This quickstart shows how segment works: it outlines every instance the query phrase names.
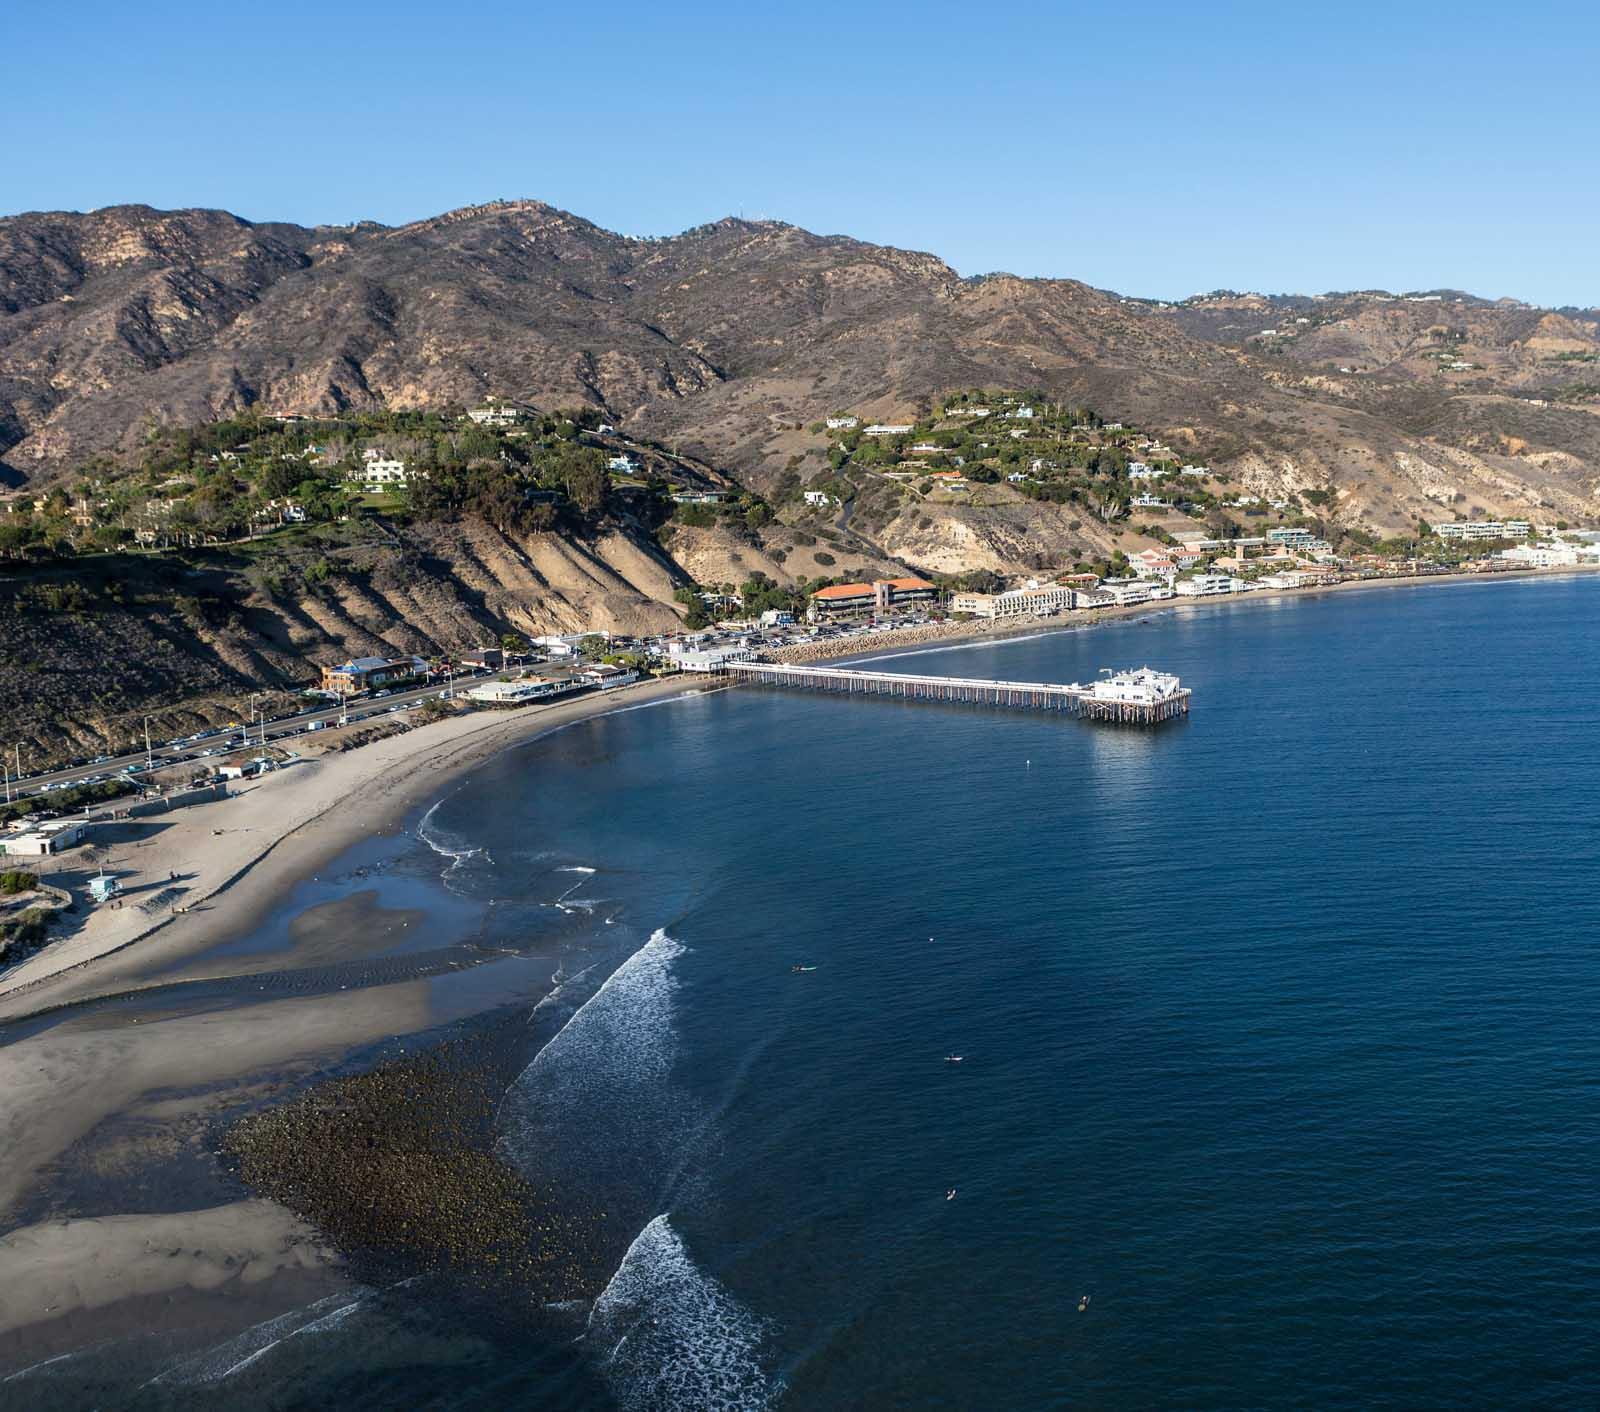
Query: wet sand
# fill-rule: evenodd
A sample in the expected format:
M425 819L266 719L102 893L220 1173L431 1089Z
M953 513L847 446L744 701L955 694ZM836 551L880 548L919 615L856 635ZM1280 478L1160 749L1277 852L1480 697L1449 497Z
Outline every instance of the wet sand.
M508 747L525 744L574 722L715 687L706 678L670 678L637 684L608 693L509 712L482 712L418 727L347 752L303 759L239 790L237 796L91 832L90 842L104 842L107 870L120 873L131 892L122 909L94 908L77 931L0 976L0 1023L140 983L139 978L247 929L293 885L368 836L394 829L409 809ZM136 903L168 887L170 873L178 873L185 913L147 915Z
M201 959L218 944L246 934L297 884L367 837L397 828L407 812L498 753L580 720L708 688L704 678L647 683L611 694L505 714L480 714L421 727L350 752L301 761L225 800L102 834L112 866L149 885L181 872L186 914L151 917L133 908L95 912L81 931L0 978L0 1151L0 1230L31 1220L0 1240L0 1327L11 1367L62 1344L62 1319L169 1295L196 1298L216 1281L257 1286L258 1305L300 1298L308 1280L338 1280L329 1250L283 1207L267 1200L233 1201L185 1215L124 1210L45 1221L25 1216L58 1164L67 1164L111 1120L132 1117L163 1126L190 1147L215 1139L220 1118L259 1093L260 1076L270 1074L274 1091L299 1083L377 1042L427 1029L444 1019L428 980L413 979L318 995L232 995L195 1011L83 1004L185 979L245 976L284 965L285 957ZM882 634L848 642L850 656L1086 627L1098 621L1237 603L1228 599L1166 602L1055 618ZM1521 572L1352 583L1296 593L1350 591L1548 577ZM331 960L325 927L311 926L294 937L289 964ZM185 1220L204 1236L158 1266L144 1252L159 1248L172 1222ZM366 916L352 897L344 922ZM384 926L406 925L397 913Z
M218 1135L236 1117L397 1037L427 1032L499 1003L538 998L549 989L550 963L534 956L411 950L431 943L424 919L411 910L383 907L362 887L289 920L286 945L266 953L217 954L217 948L249 935L296 884L375 832L395 831L410 809L498 752L582 719L706 689L705 680L677 679L518 713L481 713L286 768L232 799L116 828L107 851L132 877L181 871L207 901L186 914L131 923L127 907L8 974L0 1013L0 1233L0 1291L12 1291L0 1311L0 1363L12 1369L71 1345L60 1321L77 1312L143 1307L153 1298L202 1299L218 1269L250 1273L252 1298L239 1303L239 1317L303 1300L309 1281L339 1279L327 1244L309 1239L310 1228L272 1200L239 1201L240 1186L217 1161ZM160 1247L184 1200L209 1212L183 1258L147 1268L141 1252ZM101 1323L120 1327L121 1314L109 1311Z

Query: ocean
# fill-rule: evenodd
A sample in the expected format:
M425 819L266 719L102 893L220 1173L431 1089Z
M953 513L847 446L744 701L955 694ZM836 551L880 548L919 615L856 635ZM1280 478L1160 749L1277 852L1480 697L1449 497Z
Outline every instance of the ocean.
M121 1341L0 1381L0 1405L134 1407L944 1408L1575 1407L1600 1401L1600 905L1596 899L1600 586L1583 578L1535 580L1232 603L1039 637L889 656L884 669L1056 681L1144 663L1178 673L1195 692L1188 721L1144 731L1025 713L739 690L613 713L509 754L435 801L359 880L333 869L320 887L370 890L433 918L429 946L495 946L548 961L558 985L535 1001L492 960L471 971L474 1003L527 1027L528 1052L495 1117L499 1154L542 1183L606 1212L591 1297L537 1310L419 1277L366 1286L183 1356Z

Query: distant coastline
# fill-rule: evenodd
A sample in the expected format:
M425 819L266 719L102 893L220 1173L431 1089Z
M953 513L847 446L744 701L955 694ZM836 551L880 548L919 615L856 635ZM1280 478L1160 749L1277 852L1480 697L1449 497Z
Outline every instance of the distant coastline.
M798 664L840 658L875 659L908 649L931 650L1058 632L1082 631L1103 623L1141 618L1170 611L1199 611L1248 603L1263 603L1347 593L1481 583L1501 583L1591 576L1600 571L1600 565L1541 569L1403 576L1366 580L1350 580L1318 586L1196 598L1175 598L1134 605L1071 611L1046 617L1030 616L991 621L949 622L888 630L864 640L859 637L796 645L770 653L774 659Z
M109 913L91 914L100 922L48 947L0 977L0 1023L104 992L104 986L145 967L155 949L175 961L203 950L223 935L250 925L278 896L364 838L396 828L419 805L438 796L471 770L568 725L614 712L722 687L713 679L696 675L657 679L613 692L489 717L474 715L421 726L341 755L319 757L258 784L242 798L202 805L173 816L168 832L138 855L145 872L186 865L203 880L186 897L194 912L138 924L130 911L120 929L108 930ZM1600 568L1570 568L1356 580L1317 587L1096 609L1057 616L925 625L789 647L771 654L778 660L797 662L870 658L1072 631L1174 611L1202 611L1219 606L1354 592L1588 576Z
M117 845L146 872L187 864L206 880L191 912L146 924L134 934L68 938L0 980L0 1025L109 995L130 996L225 939L244 935L305 880L369 837L397 830L475 770L568 726L721 688L711 679L697 676L665 679L598 695L507 713L438 722L271 776L241 795L170 816L170 827L143 847ZM425 1028L433 1017L413 988L377 986L335 1006L285 1005L269 1017L246 1010L225 1017L229 1042L195 1050L179 1028L149 1027L136 1049L122 1048L119 1029L107 1028L83 1053L88 1067L70 1104L62 1104L59 1078L38 1068L26 1043L0 1049L0 1085L10 1096L0 1132L11 1160L0 1177L0 1217L85 1135L146 1091L181 1073L185 1085L200 1085L278 1063L284 1051L334 1052ZM139 1288L164 1299L207 1286L219 1261L246 1260L264 1277L326 1283L342 1278L321 1234L253 1197L226 1208L195 1238L191 1260L139 1266ZM13 1304L18 1329L46 1322L44 1313L106 1309L126 1293L114 1269L96 1262L109 1230L137 1254L183 1216L131 1216L77 1221L52 1237L43 1225L9 1233L7 1248L34 1252ZM981 627L968 623L894 631L841 643L839 655L882 656L1073 631L1175 608L1202 608L1227 599L1161 603ZM1592 571L1567 569L1358 582L1247 597L1276 600L1301 594L1581 576Z

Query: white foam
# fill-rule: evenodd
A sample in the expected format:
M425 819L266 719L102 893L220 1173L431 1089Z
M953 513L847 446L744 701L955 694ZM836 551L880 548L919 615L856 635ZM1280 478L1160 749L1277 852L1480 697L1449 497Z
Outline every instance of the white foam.
M509 1089L501 1108L502 1144L509 1158L523 1169L561 1167L570 1178L609 1170L613 1158L631 1154L655 1168L675 1154L675 1138L692 1118L690 1101L667 1091L676 1051L673 962L685 952L683 946L658 928L649 941L617 968L541 1049ZM609 1114L605 1123L595 1122L596 1111Z
M445 800L439 800L427 810L418 825L417 834L436 854L451 860L444 874L446 878L470 859L481 855L489 862L485 849L467 845L464 841L447 834L432 823L434 815Z
M325 1332L337 1327L362 1303L363 1290L354 1301L340 1294L329 1295L306 1307L292 1310L256 1325L209 1349L180 1361L147 1382L146 1387L172 1384L195 1385L220 1382L246 1369L286 1340L299 1334Z
M593 867L589 867L580 865L570 865L558 867L553 870L557 872L583 874L588 875L592 874L596 871Z
M594 1304L586 1336L617 1399L625 1409L755 1409L769 1406L777 1390L761 1364L760 1349L768 1326L696 1264L665 1213L650 1221L633 1241L613 1277Z
M38 1374L43 1370L67 1360L76 1358L91 1350L77 1350L56 1355L12 1373L0 1380L0 1383L11 1383Z
M1005 637L981 637L971 640L937 644L868 656L849 658L847 664L862 665L901 658L1026 643L1066 633L1090 630L1096 624L1076 624L1048 629L1035 633Z

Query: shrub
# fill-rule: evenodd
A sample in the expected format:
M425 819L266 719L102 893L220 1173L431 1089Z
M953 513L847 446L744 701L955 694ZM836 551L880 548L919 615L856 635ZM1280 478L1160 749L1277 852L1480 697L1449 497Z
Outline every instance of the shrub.
M0 894L13 895L34 890L37 886L37 875L26 871L14 870L0 874Z

